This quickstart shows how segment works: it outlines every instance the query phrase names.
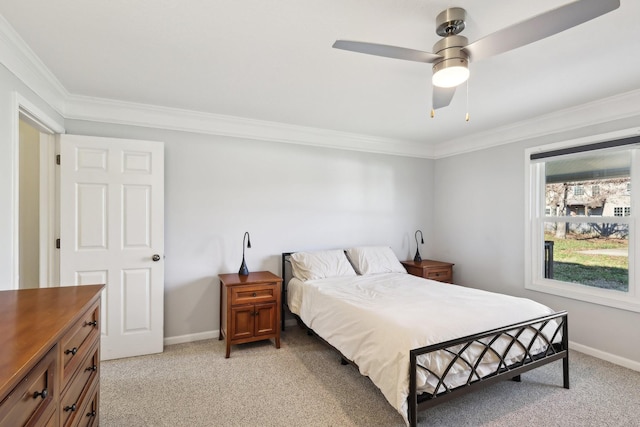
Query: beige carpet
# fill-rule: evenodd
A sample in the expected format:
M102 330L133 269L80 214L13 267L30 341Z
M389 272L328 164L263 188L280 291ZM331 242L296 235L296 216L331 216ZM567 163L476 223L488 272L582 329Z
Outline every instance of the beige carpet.
M224 359L224 342L212 340L169 346L162 354L103 362L101 368L101 390L100 423L101 427L157 426L405 426L401 416L392 408L374 385L351 365L342 366L336 353L295 325L283 332L281 349L277 350L270 341L233 346L230 359ZM522 375L522 383L506 381L419 413L419 426L640 426L640 373L623 368L573 351L570 356L571 364L571 390L562 389L562 371L560 361Z

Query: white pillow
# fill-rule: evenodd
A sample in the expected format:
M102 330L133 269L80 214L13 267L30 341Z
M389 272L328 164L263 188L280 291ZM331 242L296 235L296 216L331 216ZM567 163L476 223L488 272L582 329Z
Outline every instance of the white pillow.
M356 273L345 255L343 250L331 250L329 251L307 252L299 252L292 254L290 258L291 262L293 275L302 281L342 276L356 276Z
M399 261L390 247L374 246L369 247L359 247L347 249L347 255L358 274L363 275L382 273L390 273L394 272L401 273L406 273L406 270Z

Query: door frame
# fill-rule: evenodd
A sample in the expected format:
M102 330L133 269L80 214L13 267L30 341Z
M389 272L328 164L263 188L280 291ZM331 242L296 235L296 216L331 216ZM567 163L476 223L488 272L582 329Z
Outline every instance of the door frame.
M42 146L46 144L51 144L54 139L52 135L65 133L64 125L46 113L18 92L14 90L12 97L11 133L12 181L12 231L11 240L12 256L11 289L19 289L19 227L20 223L19 212L19 146L19 123L21 118L37 129L43 134L49 134L51 138L41 138L41 155L43 151ZM51 261L55 253L51 240L44 241L55 231L55 204L47 203L47 206L41 206L40 214L41 218L40 225L41 229L40 242L40 272L47 271L47 277L51 278L54 274L56 267ZM47 159L41 159L40 165L41 177L44 172L47 177L51 177L51 168L42 168L46 161L50 166L55 159L55 147L48 146L45 152ZM55 183L53 187L54 194L46 194L47 200L55 199ZM51 192L51 186L47 185L45 189ZM44 281L41 276L39 286ZM44 221L43 215L46 215L46 221Z

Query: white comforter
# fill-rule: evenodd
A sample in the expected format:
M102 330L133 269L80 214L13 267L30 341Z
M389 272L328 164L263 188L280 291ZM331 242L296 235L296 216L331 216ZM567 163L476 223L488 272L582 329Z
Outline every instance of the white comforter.
M288 285L288 301L291 311L299 316L303 322L358 365L361 373L369 377L389 401L407 421L409 350L489 330L553 313L550 308L530 300L432 281L401 273L389 273L365 276L332 278L302 282L294 278ZM432 391L436 385L430 375L419 371L417 389ZM419 360L437 372L446 362L427 355L429 360ZM467 380L461 371L457 380L454 373L446 379L450 385ZM541 342L535 344L534 349L544 350Z

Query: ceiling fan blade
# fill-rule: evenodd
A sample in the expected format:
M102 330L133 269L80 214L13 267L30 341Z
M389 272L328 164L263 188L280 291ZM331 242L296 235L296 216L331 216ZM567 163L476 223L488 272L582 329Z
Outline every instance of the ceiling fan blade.
M468 45L464 49L471 57L473 61L482 59L508 51L545 38L598 17L618 8L621 0L579 0L541 14L493 33Z
M433 104L432 108L434 110L445 107L449 105L455 93L456 87L446 88L441 87L433 86L433 95L432 100Z
M345 40L337 40L332 47L334 48L362 53L391 58L427 63L431 63L443 57L432 53L406 48L386 45L373 43Z

